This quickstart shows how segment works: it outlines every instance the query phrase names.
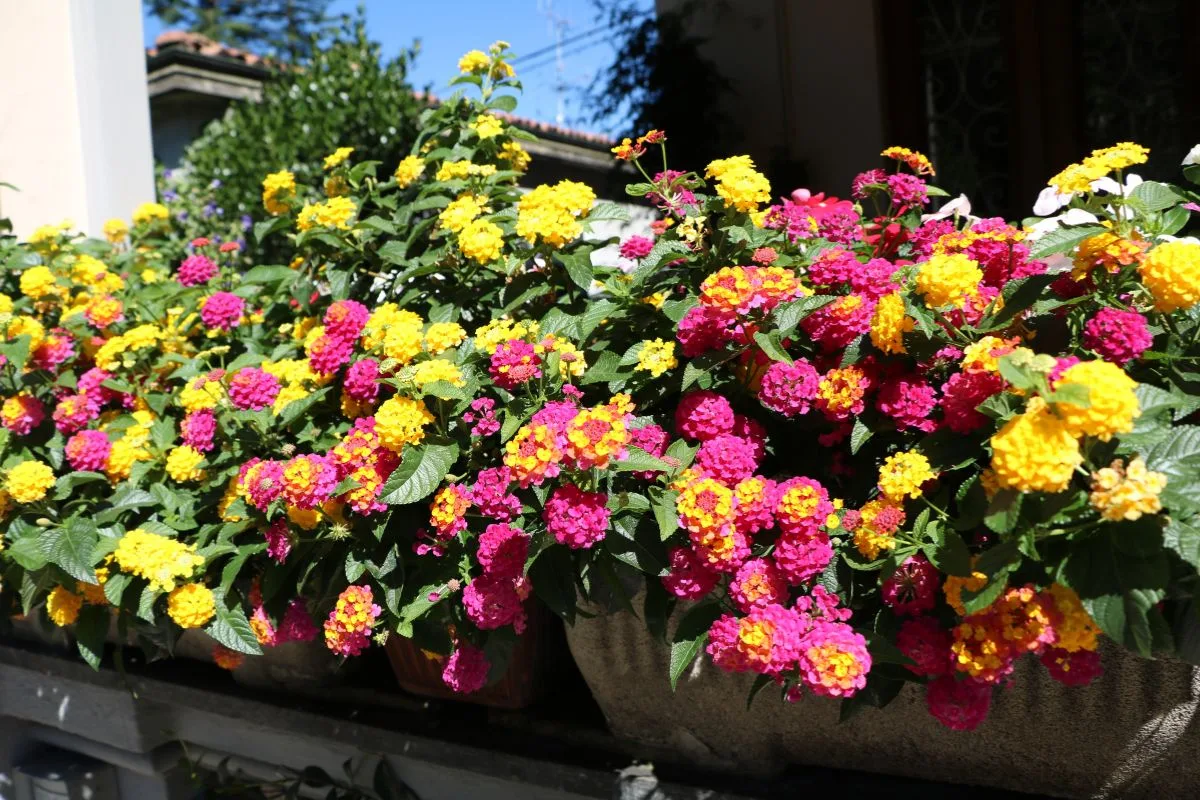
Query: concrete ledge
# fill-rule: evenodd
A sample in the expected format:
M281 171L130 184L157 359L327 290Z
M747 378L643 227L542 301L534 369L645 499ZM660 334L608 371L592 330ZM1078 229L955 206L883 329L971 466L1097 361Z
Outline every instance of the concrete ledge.
M254 77L246 77L207 70L200 67L172 64L155 70L147 75L148 93L151 98L172 92L185 92L234 100L249 100L255 102L260 101L262 94L262 80Z
M344 706L339 713L318 713L307 697L275 702L253 698L254 693L230 684L228 692L188 685L132 672L124 676L108 668L95 673L81 662L13 644L0 644L0 728L11 734L19 726L27 739L69 749L74 749L139 774L163 767L179 749L222 753L297 770L316 765L337 776L348 758L384 757L423 800L462 798L521 798L525 800L569 800L575 798L650 797L674 800L739 800L749 796L669 783L637 771L622 773L618 770L633 760L618 753L592 752L591 764L516 754L512 746L525 744L528 752L562 753L565 744L498 730L482 738L496 743L496 749L436 737L436 733L460 734L478 740L487 720L483 709L468 709L476 724L449 725L427 710L404 712L402 703L393 714ZM190 672L228 680L214 668L171 662L183 676ZM361 718L385 716L397 725L382 726ZM426 728L424 732L396 729L409 726Z

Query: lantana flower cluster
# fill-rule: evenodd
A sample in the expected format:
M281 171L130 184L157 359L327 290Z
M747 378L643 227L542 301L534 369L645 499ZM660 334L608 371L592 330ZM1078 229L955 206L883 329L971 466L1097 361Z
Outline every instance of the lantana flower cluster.
M955 729L977 728L1026 655L1069 687L1097 678L1102 635L1149 656L1194 626L1186 604L1200 568L1191 542L1200 506L1188 482L1200 463L1193 362L1199 357L1200 241L1182 236L1198 199L1190 190L1149 182L1110 192L1147 153L1129 142L1097 152L1050 182L1054 216L1023 225L972 216L963 199L940 204L933 165L920 152L891 146L838 197L801 189L777 199L764 172L745 154L671 170L662 130L620 143L613 153L644 178L631 190L656 210L650 229L604 241L595 230L624 212L575 180L517 189L530 158L506 112L516 89L509 46L502 42L462 57L457 83L472 88L432 107L418 141L389 175L342 146L323 159L321 186L303 186L284 166L264 178L262 219L251 230L295 253L287 265L249 264L243 242L177 235L171 207L152 202L105 226L105 242L81 239L68 225L45 226L21 244L0 239L2 369L4 592L14 614L43 608L52 623L74 627L84 656L94 656L113 614L152 647L177 629L208 632L226 669L283 643L307 642L349 659L374 646L417 646L439 660L443 682L461 693L483 689L542 603L568 622L639 585L649 631L725 670L777 684L788 701L812 694L854 705L876 703L915 683L935 718ZM687 659L672 658L671 682L691 679ZM596 252L610 243L622 260L608 265Z

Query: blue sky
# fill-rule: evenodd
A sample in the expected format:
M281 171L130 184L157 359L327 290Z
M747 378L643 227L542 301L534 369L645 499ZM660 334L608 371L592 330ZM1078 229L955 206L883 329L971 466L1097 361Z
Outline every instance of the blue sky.
M455 74L457 59L469 49L484 49L497 38L509 41L518 57L551 47L555 40L551 15L563 22L565 39L587 33L597 27L596 10L591 0L364 0L369 35L382 44L386 56L392 56L418 38L422 49L411 73L412 84L420 88L431 87L435 93L445 93L446 82ZM565 67L562 76L565 123L569 126L589 130L597 130L581 107L581 91L612 59L615 51L606 32L600 32L563 45ZM552 123L558 114L559 78L553 52L516 62L516 69L525 89L517 114ZM330 9L335 14L352 13L361 0L334 0ZM155 18L146 17L145 35L148 46L164 28ZM648 10L653 8L653 0L639 0Z

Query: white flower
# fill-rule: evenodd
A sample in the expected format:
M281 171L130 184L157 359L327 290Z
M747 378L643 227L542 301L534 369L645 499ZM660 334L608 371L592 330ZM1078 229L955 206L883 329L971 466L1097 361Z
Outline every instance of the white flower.
M1033 213L1038 216L1047 217L1068 203L1074 195L1070 194L1059 194L1054 187L1048 186L1041 191L1033 207Z
M1090 183L1091 190L1097 193L1102 192L1110 194L1121 194L1128 196L1133 189L1144 182L1142 178L1135 174L1127 174L1123 190L1121 185L1111 178L1104 177Z
M1034 214L1038 216L1049 216L1067 204L1075 197L1076 193L1059 194L1054 187L1047 187L1040 192L1033 208ZM1090 183L1090 189L1094 193L1123 194L1127 196L1135 187L1143 183L1143 179L1135 174L1128 174L1123 189L1121 185L1109 177L1104 177Z
M964 217L969 225L980 218L971 215L971 203L965 194L961 194L956 198L950 200L935 212L921 216L922 223L934 220L945 219L951 217Z
M1062 226L1069 226L1098 223L1098 218L1094 215L1081 209L1070 209L1063 214L1041 220L1029 228L1029 240L1036 240Z
M1196 165L1200 164L1200 144L1196 144L1187 154L1182 161L1182 166Z

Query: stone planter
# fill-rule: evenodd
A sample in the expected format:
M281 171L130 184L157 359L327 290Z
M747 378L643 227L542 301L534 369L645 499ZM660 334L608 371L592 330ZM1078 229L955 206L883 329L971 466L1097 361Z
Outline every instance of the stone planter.
M66 653L75 650L74 640L67 630L56 626L45 618L40 606L27 615L15 616L10 619L11 626L9 634L14 640L32 642Z
M792 763L867 771L1069 797L1195 797L1200 778L1200 670L1176 661L1139 659L1112 645L1103 652L1106 674L1088 687L1067 688L1053 681L1033 658L1022 659L1010 687L996 694L988 720L972 733L946 730L927 713L921 687L910 686L885 710L868 709L845 723L838 723L839 703L809 696L797 704L785 704L768 687L747 711L746 700L753 678L721 673L702 655L680 679L674 696L668 681L669 648L651 639L640 620L626 613L579 619L566 633L571 651L615 735L707 767L770 774Z
M338 660L319 639L311 642L289 642L265 649L262 656L247 655L241 666L233 671L233 677L240 684L254 688L282 691L302 690L331 684L337 681ZM174 648L174 656L212 663L212 650L216 642L207 634L197 629L182 632Z

